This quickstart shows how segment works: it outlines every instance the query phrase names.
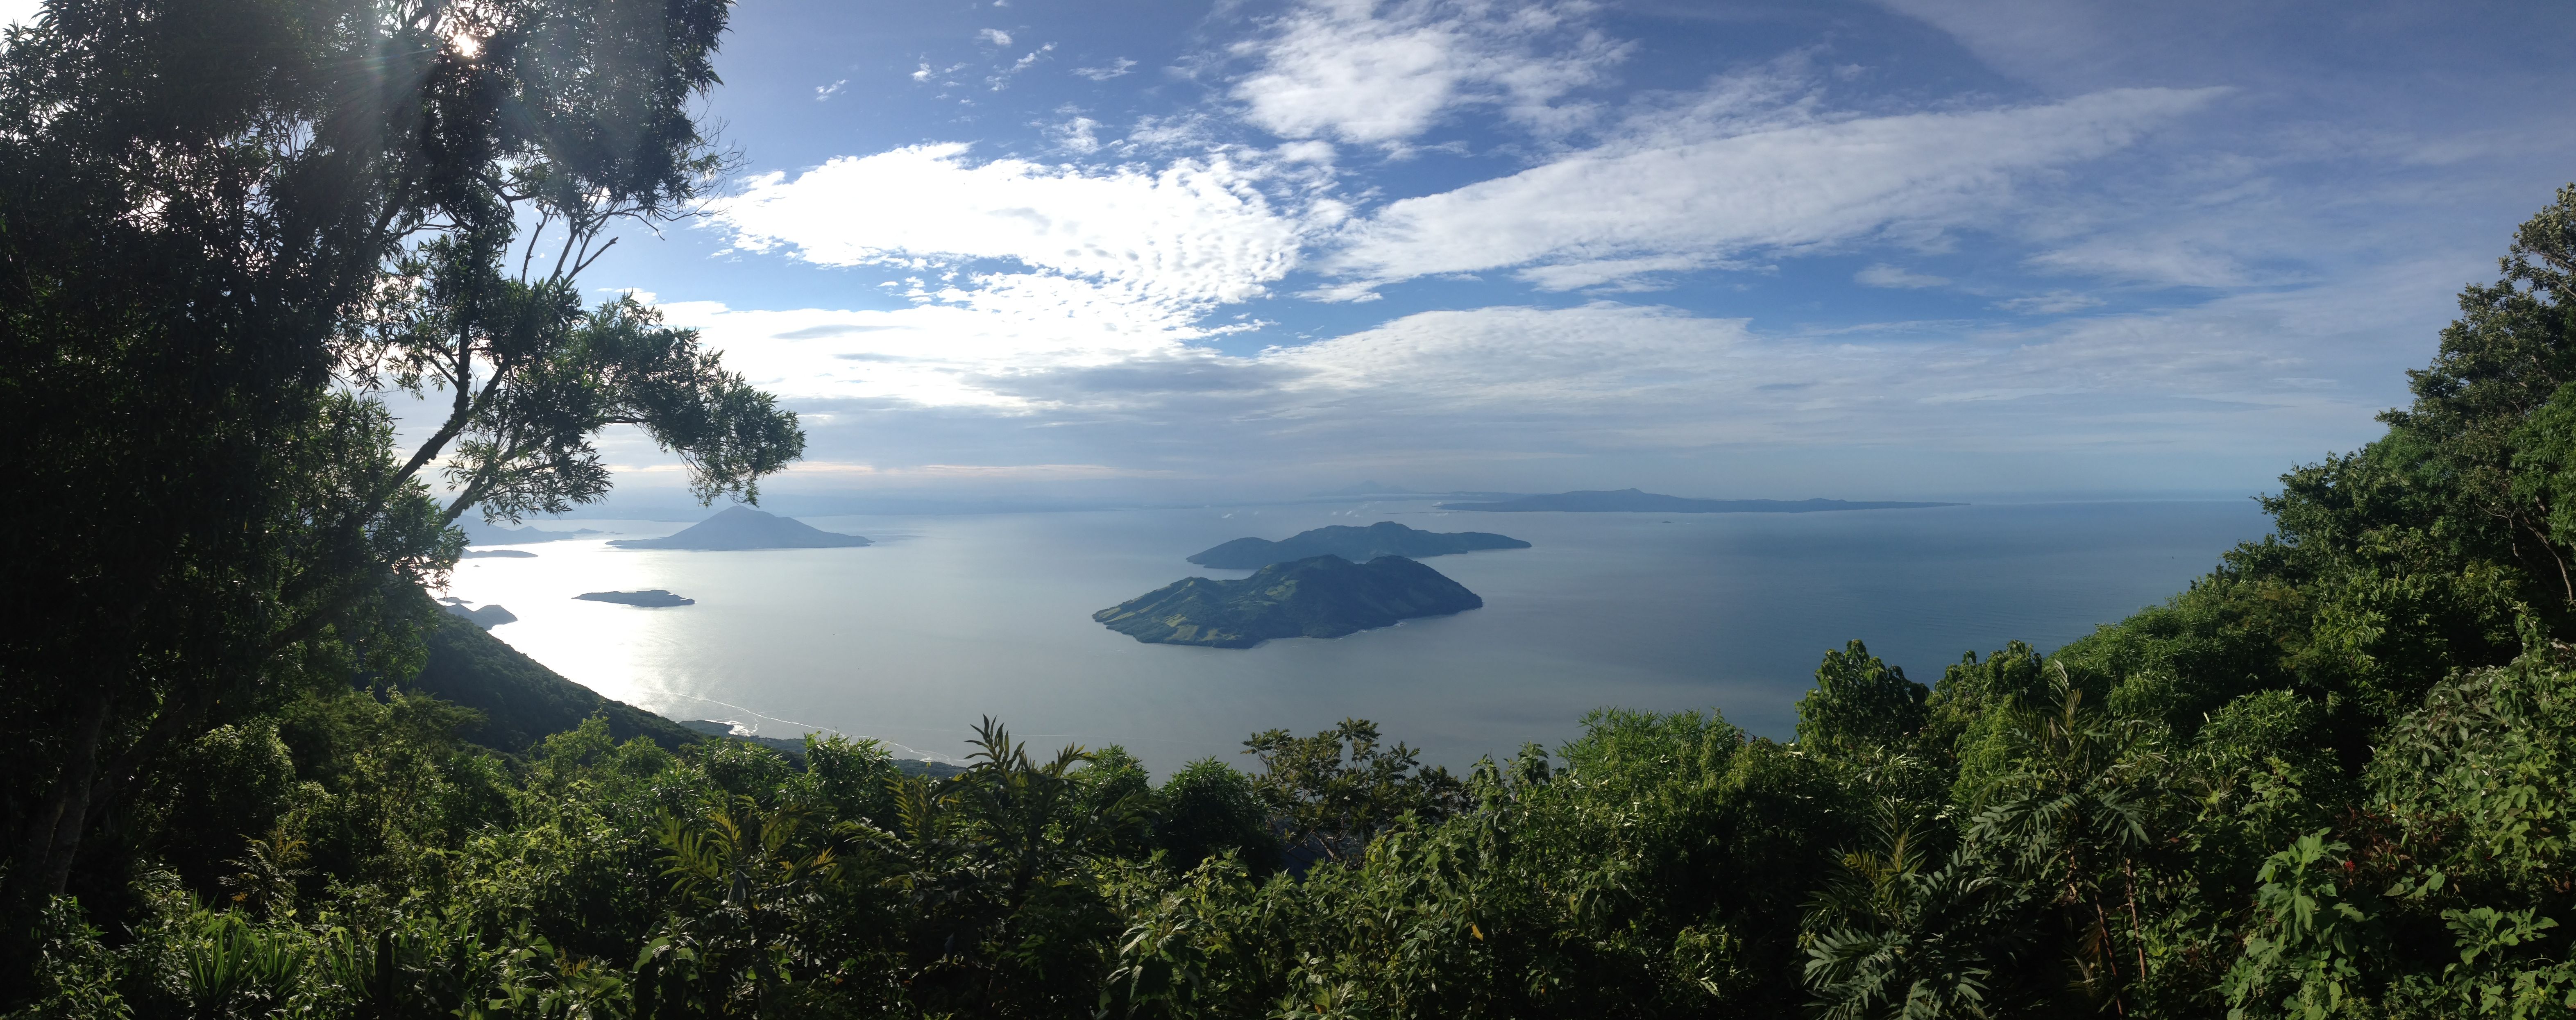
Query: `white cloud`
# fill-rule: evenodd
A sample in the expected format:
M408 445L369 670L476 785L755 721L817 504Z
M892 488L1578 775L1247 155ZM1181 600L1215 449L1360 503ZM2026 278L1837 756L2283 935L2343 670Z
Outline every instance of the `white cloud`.
M1227 475L1257 474L1325 462L1467 465L1614 454L1681 469L1722 448L1818 451L1834 463L1935 452L2099 458L2106 449L2204 458L2215 450L2257 466L2352 444L2377 407L2402 395L2394 381L2440 318L2439 266L2414 265L2320 289L2239 294L2188 308L2065 319L2009 328L1899 322L1843 331L1756 331L1746 321L1605 300L1566 308L1498 306L1410 314L1341 337L1231 357L1158 331L1101 335L1075 323L937 303L887 311L739 311L704 302L667 305L675 324L700 327L731 364L803 408L851 414L816 455L882 464L976 463L1075 464ZM1939 481L1936 469L1906 484Z
M1131 73L1138 61L1120 56L1107 67L1093 67L1075 68L1072 73L1094 81L1104 81Z
M1591 106L1561 103L1569 94L1600 82L1629 49L1580 24L1583 4L1486 0L1307 0L1267 25L1265 38L1236 44L1231 51L1257 65L1231 90L1251 123L1285 138L1330 138L1362 144L1400 143L1431 128L1458 106L1497 107L1511 120L1550 136L1578 126L1591 116Z
M2070 450L2097 444L2225 443L2244 434L2251 413L2282 430L2267 441L2328 434L2366 420L2399 359L2413 356L2390 325L2433 292L2403 273L2307 292L2242 294L2186 309L2063 320L2020 330L1897 324L1841 333L1760 333L1740 319L1707 318L1670 308L1599 301L1571 308L1497 307L1417 313L1339 338L1263 353L1263 365L1286 370L1266 417L1306 432L1397 437L1418 449L1449 443L1578 454L1608 449L1686 449L1736 443L1904 445L1924 448ZM2337 380L2372 372L2359 386ZM2321 363L2314 351L2342 352Z
M735 245L753 251L792 250L798 258L827 266L896 265L915 268L973 260L1012 260L1046 275L1098 283L1165 309L1192 309L1258 297L1297 264L1305 227L1295 215L1277 209L1258 188L1268 171L1219 157L1178 160L1158 171L1143 167L1081 168L1003 159L974 164L964 143L911 146L867 157L839 157L792 178L776 172L748 179L742 191L714 206L713 219L733 232Z
M1438 194L1395 201L1349 230L1345 247L1324 264L1347 281L1333 295L1354 297L1376 284L1424 276L1539 264L1561 267L1556 278L1607 281L1631 259L1661 270L1685 259L1711 263L1755 251L1796 252L1891 232L1930 234L1996 206L2019 178L2044 169L2103 156L2129 145L2146 130L2202 106L2221 91L2146 89L2104 92L2050 105L1817 121L1799 115L1783 123L1701 122L1697 129L1715 134L1692 138L1693 124L1662 123L1648 138L1605 145L1511 175Z
M1020 58L1008 67L987 78L987 82L992 91L1001 91L1006 87L1011 79L1034 65L1055 48L1055 44L1051 42L1043 45Z
M1683 254L1614 259L1587 260L1527 267L1514 273L1515 278L1547 291L1590 290L1638 291L1664 289L1666 285L1656 279L1657 274L1685 272L1733 264L1707 257Z
M2179 286L2233 287L2252 282L2246 268L2224 248L2254 246L2249 244L2212 244L2208 240L2163 236L2152 232L2095 238L2027 258L2026 265L2043 271L2080 274L2115 280Z
M1047 134L1058 148L1078 154L1088 154L1098 151L1103 145L1095 133L1100 126L1099 122L1086 116L1075 116L1069 120L1047 127Z
M660 306L670 324L697 329L724 354L726 364L766 390L794 399L849 398L895 400L928 407L978 407L1008 413L1023 413L1031 403L978 382L979 375L1107 365L1173 355L1193 333L1056 278L1054 295L1017 294L986 301L930 301L891 310L739 310L717 302L671 302ZM1048 277L1017 281L1045 288Z
M1334 162L1338 154L1335 148L1329 143L1316 140L1284 142L1273 150L1278 158L1290 162L1329 165Z
M1868 266L1855 274L1854 281L1865 286L1894 289L1922 289L1943 286L1951 283L1949 279L1940 276L1918 273L1897 266L1881 263Z
M2061 314L2100 306L2105 302L2098 297L2066 290L2057 290L2043 294L2005 300L1997 303L1996 308L2027 314Z
M977 31L976 38L998 47L1006 47L1012 45L1012 36L1007 32L997 29L988 28Z
M1310 219L1330 223L1336 204L1322 197L1283 211L1259 188L1283 180L1268 167L1240 165L1222 156L1178 160L1163 168L1050 166L1019 159L972 162L964 144L942 144L836 159L791 178L781 172L758 176L712 210L712 218L744 250L781 252L823 266L892 268L891 291L913 306L889 311L737 311L711 302L672 305L675 321L745 342L761 383L802 395L861 395L935 404L1016 405L963 377L1174 356L1193 341L1261 326L1254 321L1202 322L1217 307L1259 297L1297 265ZM1057 128L1060 141L1079 146L1097 124L1079 117Z
M825 86L817 86L814 91L816 101L826 101L840 92L847 83L847 79L842 79Z

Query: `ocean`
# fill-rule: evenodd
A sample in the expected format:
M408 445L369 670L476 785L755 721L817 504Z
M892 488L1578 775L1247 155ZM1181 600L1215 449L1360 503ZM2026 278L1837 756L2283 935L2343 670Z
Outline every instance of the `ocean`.
M464 560L447 593L518 615L492 632L544 664L608 696L680 718L731 720L771 737L823 730L886 740L906 756L959 760L972 725L992 715L1037 750L1121 744L1158 774L1209 755L1243 764L1241 741L1271 727L1307 734L1359 717L1450 768L1573 737L1591 709L1714 710L1753 733L1786 739L1821 654L1854 638L1927 685L1968 650L1984 654L2016 639L2051 649L2179 591L2237 542L2261 538L2269 524L2251 500L2012 504L1795 514L1443 513L1424 500L991 515L814 517L807 524L876 539L874 547L740 552L621 550L605 539L668 535L684 522L548 520L546 530L600 529L601 535L518 547L535 557ZM1423 560L1485 598L1485 608L1332 639L1279 639L1245 651L1144 644L1093 623L1090 614L1185 576L1244 577L1188 564L1184 557L1237 536L1278 539L1312 527L1386 520L1432 531L1496 531L1534 546ZM691 607L643 608L576 600L581 592L656 588L698 600Z

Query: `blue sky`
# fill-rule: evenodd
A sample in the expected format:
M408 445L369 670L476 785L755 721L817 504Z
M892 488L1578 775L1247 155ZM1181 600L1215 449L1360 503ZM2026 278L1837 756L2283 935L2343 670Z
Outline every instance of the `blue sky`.
M750 2L738 8L706 109L745 164L699 221L623 242L585 282L646 292L806 416L810 461L769 486L792 502L912 498L1207 500L1290 495L1372 479L1409 487L1531 491L1635 486L1693 496L1853 498L2258 491L2289 466L2365 442L2433 346L2462 283L2489 278L2510 228L2576 175L2575 7L2564 4L1375 2ZM648 445L626 436L610 448L632 499L673 491L678 479Z

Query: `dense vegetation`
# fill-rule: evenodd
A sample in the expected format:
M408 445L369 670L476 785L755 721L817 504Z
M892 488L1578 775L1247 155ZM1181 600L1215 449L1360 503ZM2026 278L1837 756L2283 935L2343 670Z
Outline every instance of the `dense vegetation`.
M2567 816L2576 800L2576 187L2519 228L2495 284L2475 286L2381 440L2284 476L2270 538L2235 549L2189 591L2063 648L1968 655L1927 688L1853 644L1825 655L1790 744L1750 736L1713 714L1600 711L1577 740L1448 774L1357 720L1316 736L1253 734L1246 763L1190 762L1157 784L1119 748L1033 752L987 721L972 768L949 779L905 774L867 742L817 741L798 760L584 701L442 622L418 591L455 561L460 516L554 510L604 490L589 435L637 422L689 459L705 497L740 492L798 453L795 422L638 303L579 306L571 283L612 218L678 216L719 161L685 116L726 11L698 0L57 0L0 55L0 469L19 486L0 516L0 758L9 853L0 878L0 1011L12 1016L2043 1016L2556 1016L2576 1007L2576 878ZM427 447L394 451L379 393L448 393L454 408Z

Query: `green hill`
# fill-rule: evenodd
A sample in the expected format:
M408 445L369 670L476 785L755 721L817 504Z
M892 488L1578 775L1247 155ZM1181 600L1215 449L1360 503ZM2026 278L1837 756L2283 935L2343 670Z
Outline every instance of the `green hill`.
M480 711L484 719L461 734L468 741L516 753L543 736L576 728L593 714L605 715L613 737L621 742L641 735L668 749L708 739L650 711L606 698L540 664L468 620L443 611L432 612L426 665L404 688Z
M1254 569L1271 564L1331 554L1360 564L1381 556L1417 558L1485 550L1530 548L1530 543L1502 535L1478 532L1432 533L1389 521L1362 527L1342 525L1313 529L1276 542L1250 537L1233 540L1188 557L1188 562L1219 569Z

